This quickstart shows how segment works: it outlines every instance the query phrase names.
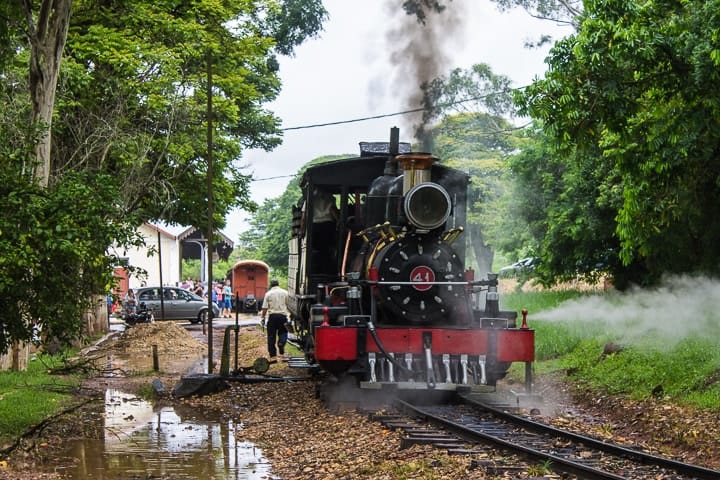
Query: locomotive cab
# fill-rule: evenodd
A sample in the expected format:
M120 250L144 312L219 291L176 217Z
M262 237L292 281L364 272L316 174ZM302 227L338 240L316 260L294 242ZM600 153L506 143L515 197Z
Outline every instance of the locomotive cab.
M301 181L303 195L293 212L293 234L290 241L289 280L292 319L309 363L316 363L331 374L356 376L362 388L381 388L386 385L402 388L455 389L459 387L491 386L504 376L512 362L526 362L526 382L529 388L529 365L534 358L534 332L526 326L516 327L516 312L499 311L497 275L488 274L486 279L476 281L472 272L465 269L465 241L463 230L466 220L468 176L464 172L443 166L431 154L410 152L409 145L399 143L397 129L393 129L390 143L361 143L361 156L309 166Z

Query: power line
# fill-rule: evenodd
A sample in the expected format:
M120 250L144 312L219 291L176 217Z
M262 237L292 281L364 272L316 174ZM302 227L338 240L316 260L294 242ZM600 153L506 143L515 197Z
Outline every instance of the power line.
M261 178L253 178L250 180L254 182L263 181L286 178L294 177L298 176L296 174L293 174L289 175L285 175L269 177Z
M354 123L371 120L415 113L453 106L468 102L482 100L493 95L508 93L516 90L520 90L526 87L521 87L517 89L508 89L483 95L441 104L435 107L423 107L397 112L391 113L345 120L314 124L283 128L280 130L287 131L315 128L345 124Z
M281 130L285 131L305 129L329 126L343 124L354 123L376 119L402 115L419 112L426 110L425 108L417 108L415 109L392 113L359 118L339 121L292 127L282 128Z
M425 111L431 108L419 108L391 113L338 121L282 128L281 131L286 131L297 130L330 126L353 123L377 119L403 115ZM516 89L509 89L480 96L464 99L439 105L436 108L448 107L472 101L476 101L484 99L492 95L500 93L507 93ZM261 178L252 178L251 181L256 182L295 177L298 174L292 174ZM493 132L485 132L486 135L490 135L508 132L523 129L529 124L526 124L519 127L515 127L510 129L504 129ZM523 89L523 86L518 89Z

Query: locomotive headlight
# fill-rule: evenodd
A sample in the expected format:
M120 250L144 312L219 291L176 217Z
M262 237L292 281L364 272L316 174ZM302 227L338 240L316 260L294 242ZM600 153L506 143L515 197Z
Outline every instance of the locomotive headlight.
M417 228L427 230L431 230L444 224L450 215L451 209L451 203L449 195L442 186L432 182L425 182L416 185L409 190L405 196L404 205L404 211L409 222Z

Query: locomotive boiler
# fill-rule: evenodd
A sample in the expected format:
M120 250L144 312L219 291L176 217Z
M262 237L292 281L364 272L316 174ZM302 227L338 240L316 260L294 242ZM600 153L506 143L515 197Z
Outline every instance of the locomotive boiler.
M534 331L527 326L525 312L518 327L517 312L499 310L497 274L487 273L486 278L476 279L473 271L465 268L465 226L469 177L464 172L441 165L437 158L427 153L411 152L409 144L399 142L399 130L392 128L390 142L360 143L360 156L309 166L301 179L302 198L294 209L288 273L291 319L308 361L335 375L356 378L361 388L438 389L447 390L492 386L505 375L512 362L525 362L526 388L530 388L531 363L534 359Z

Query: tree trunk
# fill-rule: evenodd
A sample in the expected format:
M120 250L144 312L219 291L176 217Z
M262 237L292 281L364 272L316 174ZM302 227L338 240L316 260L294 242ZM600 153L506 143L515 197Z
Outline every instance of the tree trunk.
M494 256L494 252L491 246L485 243L483 234L479 225L468 224L469 241L477 262L477 270L475 274L475 279L482 279L487 278L487 273L492 271L492 267Z
M27 369L29 359L30 347L30 343L22 343L14 342L7 354L0 356L0 371L5 371L9 370L14 371L23 371Z
M32 101L32 123L44 133L39 140L35 148L37 165L35 167L35 176L40 185L48 185L50 173L52 116L54 109L55 96L62 56L67 37L72 0L42 0L39 11L34 14L31 0L21 0L28 24L28 37L31 49L29 74L30 84L30 94Z
M43 133L35 147L36 161L34 168L36 180L44 187L49 184L51 152L51 130L56 90L62 56L67 37L72 0L42 0L37 15L33 10L33 0L21 0L27 23L27 33L30 46L30 63L29 67L30 95L32 102L32 124L38 127ZM8 355L0 357L0 369L27 370L30 344L14 343Z
M93 297L93 307L83 315L83 319L85 326L85 333L92 338L108 331L109 329L109 318L106 301L105 297L99 296Z

